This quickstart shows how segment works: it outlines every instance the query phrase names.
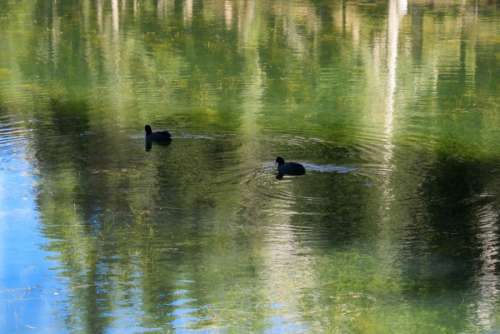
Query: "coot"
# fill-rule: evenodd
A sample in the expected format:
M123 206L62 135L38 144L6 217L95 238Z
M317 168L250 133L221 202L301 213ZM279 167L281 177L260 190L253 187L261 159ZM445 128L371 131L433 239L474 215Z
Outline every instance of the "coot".
M167 131L161 131L153 132L151 126L149 125L145 125L146 139L146 140L160 142L170 141L171 140L171 136L169 132Z
M304 166L300 164L295 162L291 162L285 163L285 161L282 157L278 157L276 158L276 162L278 165L278 173L277 178L280 179L285 175L303 175L305 174L305 170Z

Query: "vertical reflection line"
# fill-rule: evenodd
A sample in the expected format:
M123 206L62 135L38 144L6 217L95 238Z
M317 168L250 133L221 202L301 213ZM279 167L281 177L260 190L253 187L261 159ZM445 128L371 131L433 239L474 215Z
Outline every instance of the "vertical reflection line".
M494 322L495 310L499 293L498 288L499 281L496 272L497 257L499 252L497 239L498 233L498 213L491 204L487 204L479 211L479 230L478 237L481 247L481 258L482 262L480 270L477 277L478 288L479 292L476 313L478 323L483 329L487 330L491 329Z
M465 57L466 84L468 89L476 83L476 68L477 56L476 54L478 34L478 23L477 0L472 14L467 14L462 16L462 21L463 23L461 28L463 32L467 32L467 36L464 42L466 46ZM465 12L468 13L467 9Z
M112 2L112 36L114 51L115 52L114 59L115 64L119 64L119 11L119 7L118 0L111 0ZM118 74L118 67L114 73Z
M163 19L165 15L165 9L166 5L165 4L165 0L158 0L157 5L157 15L159 19Z
M91 28L90 17L92 12L90 0L84 0L82 5L82 9L84 20L84 25L83 29L87 37L89 32ZM89 72L93 72L94 67L93 65L92 48L92 44L91 39L85 37L84 42L84 48L85 60L87 61L88 65Z
M120 25L119 0L111 0L112 20L111 40L110 55L110 64L112 67L112 76L114 79L112 85L114 89L113 95L115 95L118 101L121 102L121 95L122 91L120 85L122 84L121 77L120 62L121 64L121 51L119 35Z
M399 17L397 9L397 0L391 0L389 3L388 28L388 57L387 64L388 72L387 81L388 90L386 104L386 111L384 129L384 133L386 137L386 149L385 160L387 164L389 161L392 156L392 143L393 121L394 101L394 97L396 85L396 75L399 29Z
M225 25L227 30L231 30L232 26L233 12L233 6L231 1L227 0L226 0L224 4L224 11Z
M58 61L58 49L59 41L60 27L60 23L57 11L57 0L54 0L52 4L52 29L51 34L52 32L52 60L54 65L57 65Z
M112 19L114 35L116 37L119 30L119 19L118 4L118 0L112 0Z
M242 107L241 126L242 135L241 158L245 165L248 164L253 165L255 161L259 161L260 151L260 142L255 138L259 138L259 129L257 121L257 117L262 107L262 95L264 94L263 79L264 73L261 68L259 54L258 50L253 43L245 43L249 41L243 39L244 43L243 48L246 61L245 76L249 80L244 80L244 93ZM254 20L244 21L245 28L251 30Z
M103 25L102 6L102 0L96 0L97 14L97 21L98 31L101 33L103 30Z
M290 319L299 318L301 313L301 295L296 293L290 293L290 286L293 291L300 291L302 287L308 288L312 286L312 270L309 257L297 255L299 246L297 242L291 221L291 215L283 213L266 217L265 233L266 237L261 252L265 269L259 272L266 282L263 286L267 311L266 316L283 326ZM242 169L246 170L260 168L259 164L262 149L269 149L261 146L258 118L262 107L262 97L264 93L265 72L261 68L261 62L259 58L258 45L255 41L259 37L251 34L256 27L256 21L254 15L257 10L254 6L251 11L244 17L242 34L246 37L241 39L246 61L244 87L240 129L242 142L239 152ZM246 187L242 191L244 195L242 200L243 206L247 209L245 215L257 220L262 210L263 201L257 188L259 184L255 184L250 188ZM281 200L272 199L271 207L277 210L286 210L294 206L293 199L288 200L285 209ZM278 316L273 317L275 312L270 305L283 305ZM276 323L271 323L269 331L275 330ZM286 313L286 317L281 315Z
M399 24L400 18L400 13L404 13L403 8L405 11L407 4L407 0L392 0L389 2L388 23L388 47L387 67L388 71L387 78L387 92L386 107L384 127L385 142L384 147L385 148L383 156L384 162L384 170L386 174L384 180L384 197L387 201L391 195L391 191L388 185L389 181L389 174L392 169L391 162L393 155L393 145L392 141L393 135L393 124L394 104L396 88L397 59L398 55Z
M314 284L312 262L297 240L296 233L291 221L292 217L290 210L294 208L296 204L293 197L286 200L273 198L262 199L257 183L251 183L251 187L246 186L242 189L243 197L242 205L246 208L245 216L250 216L254 220L260 220L262 209L265 200L274 214L266 215L264 225L264 244L260 247L263 260L264 269L259 271L259 276L263 278L262 291L263 298L266 320L270 321L267 331L273 332L301 318L303 312L302 305L302 294L297 292L312 288ZM248 2L246 12L242 20L240 44L245 56L245 86L242 106L241 129L242 144L239 150L241 164L243 171L261 169L260 163L263 149L268 151L269 147L263 147L260 139L259 114L262 109L262 98L265 93L265 71L262 70L258 45L259 35L257 16L261 14L261 9L254 3ZM279 313L274 309L275 305L280 305Z
M184 20L185 24L190 25L192 20L193 8L193 0L185 0L184 7Z
M386 263L381 267L386 269L382 269L392 271L394 267L391 265L395 257L391 255L394 249L392 245L390 233L390 228L388 224L388 214L391 207L393 192L391 185L391 176L393 169L392 163L393 151L393 117L396 86L396 79L399 31L399 23L400 15L398 9L398 2L403 0L390 0L389 4L387 34L387 86L384 127L383 158L382 165L383 169L382 173L383 179L381 187L382 194L380 211L382 224L380 234L379 249L382 262ZM390 273L384 273L384 275L390 275Z

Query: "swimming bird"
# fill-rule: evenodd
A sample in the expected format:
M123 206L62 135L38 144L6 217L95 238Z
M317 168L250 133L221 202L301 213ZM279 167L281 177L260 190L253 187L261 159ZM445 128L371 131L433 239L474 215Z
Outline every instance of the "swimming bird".
M277 178L280 179L285 175L304 175L306 171L305 170L304 166L300 164L295 162L291 162L285 163L285 161L282 157L278 157L276 158L276 162L278 165L278 173Z
M154 142L161 145L169 145L171 141L171 136L169 132L167 131L163 131L153 132L150 125L145 125L145 147L146 151L150 151Z
M167 131L161 131L153 132L151 126L149 125L145 125L146 139L147 141L164 142L171 141L171 134Z

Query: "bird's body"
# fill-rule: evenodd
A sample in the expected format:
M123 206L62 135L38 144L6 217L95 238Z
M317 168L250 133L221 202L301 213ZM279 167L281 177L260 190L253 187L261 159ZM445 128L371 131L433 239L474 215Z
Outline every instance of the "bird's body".
M276 162L278 165L278 178L282 178L284 174L285 175L304 175L306 171L305 170L304 166L300 164L295 162L291 162L285 163L284 159L280 157L277 157Z
M161 131L153 132L150 125L145 125L145 129L146 135L145 133L146 139L147 141L162 142L166 142L171 141L171 134L167 131Z

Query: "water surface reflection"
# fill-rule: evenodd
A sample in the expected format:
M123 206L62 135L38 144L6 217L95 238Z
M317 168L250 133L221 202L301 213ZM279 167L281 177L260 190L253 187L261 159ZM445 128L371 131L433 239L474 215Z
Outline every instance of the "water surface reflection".
M379 4L360 1L201 1L139 0L23 1L0 0L0 188L0 314L0 330L7 332L272 332L303 333L482 332L499 330L498 255L499 117L498 5L488 1L439 2L394 0ZM272 163L277 155L304 163L308 171L305 176L277 181ZM144 123L173 132L173 143L145 150Z

